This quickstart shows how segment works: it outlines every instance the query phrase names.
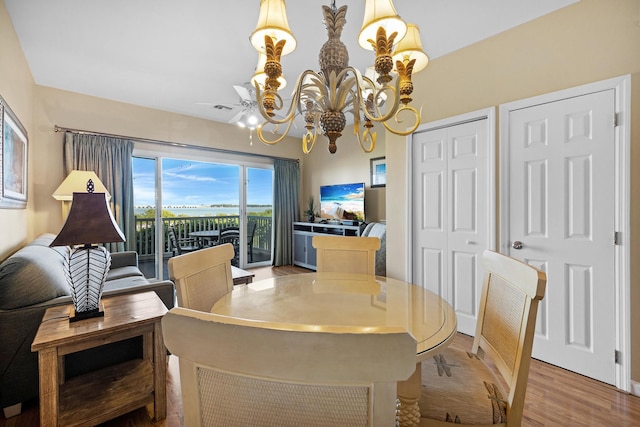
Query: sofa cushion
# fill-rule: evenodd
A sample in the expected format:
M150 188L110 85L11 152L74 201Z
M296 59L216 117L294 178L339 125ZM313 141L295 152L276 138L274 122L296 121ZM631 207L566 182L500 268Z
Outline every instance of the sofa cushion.
M103 290L105 295L112 293L120 293L117 291L122 291L124 290L129 291L134 288L152 287L153 284L150 284L148 280L144 276L140 275L141 276L135 276L125 277L117 279L106 281Z
M44 245L35 244L26 246L0 264L0 309L7 310L30 306L61 296L69 294L68 286L63 269L64 257L60 251Z
M29 246L34 245L43 246L47 246L47 247L52 243L56 236L55 234L51 233L46 233L39 236L35 239L27 244Z
M110 281L129 277L142 276L144 275L141 272L138 267L134 266L124 266L126 267L121 267L109 270L107 274L106 281Z
M380 249L376 251L375 260L375 274L379 276L386 276L386 224L380 223L369 223L365 228L362 234L363 236L372 237L378 237L380 240Z

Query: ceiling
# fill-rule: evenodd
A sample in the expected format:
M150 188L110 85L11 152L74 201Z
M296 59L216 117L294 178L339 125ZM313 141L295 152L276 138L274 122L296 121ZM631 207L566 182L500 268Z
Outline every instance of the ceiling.
M254 72L257 56L248 39L255 27L259 10L259 0L101 0L4 0L36 84L222 122L226 122L240 110L239 98L233 87L248 81ZM578 1L574 0L393 0L400 17L419 26L425 51L434 59ZM318 51L327 38L320 9L328 0L291 0L286 4L289 24L297 40L297 50L281 59L288 84L282 95L290 94L298 75L305 69L318 69ZM364 1L344 1L337 1L337 6L348 4L347 21L342 38L349 51L351 65L363 71L374 62L373 52L364 50L357 45L357 36L363 19ZM229 106L231 110L215 109L214 105Z

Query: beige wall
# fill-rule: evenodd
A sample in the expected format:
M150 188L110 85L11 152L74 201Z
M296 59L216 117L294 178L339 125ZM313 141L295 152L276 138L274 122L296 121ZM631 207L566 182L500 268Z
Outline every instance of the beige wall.
M387 219L385 215L386 203L386 192L384 187L376 188L370 188L370 159L385 156L385 139L384 128L378 124L377 139L375 149L370 153L363 152L357 139L353 133L353 126L348 126L337 141L337 151L334 155L328 152L328 143L325 137L319 136L315 146L310 154L305 157L305 164L302 175L302 197L303 202L301 211L305 210L309 196L313 195L317 204L319 200L320 186L345 183L365 182L365 218L367 222L376 222ZM303 215L300 220L306 220ZM301 146L301 140L297 143Z
M32 163L38 172L30 177L35 187L34 208L36 220L33 227L33 234L37 235L43 232L56 232L62 226L61 206L50 196L64 178L62 153L63 143L63 133L54 131L54 125L75 129L81 129L147 139L226 149L295 159L302 157L296 139L289 138L274 146L263 145L254 135L253 145L249 146L249 131L230 124L224 124L108 100L41 86L35 86L34 119L37 125L32 138L36 141L37 150L31 155Z
M415 97L415 106L424 105L422 121L427 122L542 94L627 74L632 75L632 109L631 164L637 164L640 159L640 45L640 2L636 0L583 0L575 4L471 46L435 60L415 78L418 93ZM405 215L392 215L401 207L407 207L406 158L406 139L387 134L386 152L388 176L387 193L387 238L388 274L393 277L405 278L407 225ZM639 238L640 218L640 169L631 167L631 229L631 275L632 377L640 382L640 276L640 264L634 261L640 254Z
M34 83L25 57L19 43L3 1L0 4L0 51L2 55L0 62L0 95L11 108L27 131L28 136L32 138L33 129L32 108ZM28 225L30 221L33 204L33 186L29 181L27 190L29 199L27 209L0 209L0 259L4 258L18 248L29 239ZM34 152L33 144L29 144L29 160ZM30 177L33 173L35 165L28 163Z

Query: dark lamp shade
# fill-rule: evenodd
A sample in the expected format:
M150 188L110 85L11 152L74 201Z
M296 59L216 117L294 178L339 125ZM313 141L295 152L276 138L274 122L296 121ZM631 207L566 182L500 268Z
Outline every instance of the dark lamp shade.
M70 212L62 229L50 246L65 246L84 245L100 243L121 242L125 241L124 235L118 226L109 208L106 195L105 193L83 193L73 192L73 199Z

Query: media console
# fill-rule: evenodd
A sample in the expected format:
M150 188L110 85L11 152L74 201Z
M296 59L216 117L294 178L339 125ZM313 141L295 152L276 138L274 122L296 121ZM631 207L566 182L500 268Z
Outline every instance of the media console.
M315 270L316 268L316 251L312 244L312 239L314 235L360 236L365 227L364 223L359 225L344 225L340 223L321 223L299 222L293 222L293 264Z

